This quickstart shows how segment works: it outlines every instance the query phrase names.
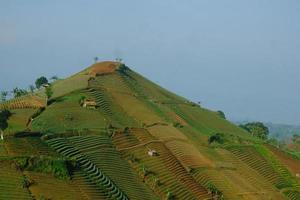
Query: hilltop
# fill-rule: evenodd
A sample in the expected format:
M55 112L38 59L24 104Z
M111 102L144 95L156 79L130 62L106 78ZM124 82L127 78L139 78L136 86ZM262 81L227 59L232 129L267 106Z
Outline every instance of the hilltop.
M254 137L246 131L226 120L223 114L202 107L157 85L120 62L107 61L95 64L67 78L55 81L31 94L16 98L0 104L0 110L9 110L11 114L7 120L7 126L0 141L0 187L3 188L0 194L0 199L125 199L147 200L160 199L223 199L234 200L251 199L255 200L276 199L280 200L288 199L295 200L300 199L300 160L258 138ZM51 91L45 96L45 90Z

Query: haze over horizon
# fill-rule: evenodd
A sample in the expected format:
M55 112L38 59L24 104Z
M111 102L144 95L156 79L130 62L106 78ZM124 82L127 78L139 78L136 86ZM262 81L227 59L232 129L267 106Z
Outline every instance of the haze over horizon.
M228 119L236 121L250 120L288 124L300 124L300 91L299 87L300 73L300 2L296 0L285 1L273 0L264 0L240 1L236 0L220 1L202 1L197 0L183 1L168 0L140 1L135 0L125 1L78 1L19 1L1 1L0 14L0 90L10 90L15 87L28 87L40 75L65 77L77 72L93 63L93 57L98 56L100 60L112 60L118 57L122 57L127 65L147 78L176 93L195 101L201 101L204 107L224 111Z

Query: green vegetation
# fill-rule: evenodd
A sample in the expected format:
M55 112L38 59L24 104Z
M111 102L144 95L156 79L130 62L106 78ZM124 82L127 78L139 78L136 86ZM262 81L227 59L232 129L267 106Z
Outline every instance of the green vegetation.
M14 98L20 97L25 95L28 94L27 90L18 88L19 87L17 87L13 89Z
M251 135L259 138L265 140L268 138L269 130L263 123L259 122L252 122L254 123L249 123L240 125L240 127L244 129L250 133Z
M214 199L219 200L223 200L224 198L223 199L223 194L214 184L210 183L209 183L207 187L211 195L211 198Z
M96 110L91 110L82 108L78 102L83 95L82 93L73 93L66 96L57 99L51 104L37 117L36 117L32 123L32 129L35 131L39 131L45 133L51 132L54 133L58 133L76 130L77 131L84 131L85 129L96 130L101 130L107 126L107 122L104 117L102 113Z
M53 91L51 85L47 87L46 86L45 93L47 97L47 99L50 99L52 97L53 93Z
M45 84L48 84L48 79L45 77L43 76L39 78L35 81L36 88L38 88L38 89Z
M217 112L221 118L226 119L225 113L222 111L217 111Z
M296 134L294 134L292 138L292 141L295 143L300 143L300 135Z
M248 123L239 127L227 121L223 111L211 111L164 89L131 70L124 64L117 62L96 62L94 65L66 79L51 78L51 86L45 76L36 80L37 91L33 86L29 88L31 94L23 96L22 90L16 90L22 97L14 98L0 103L0 125L6 136L0 142L0 187L4 189L0 195L0 199L37 199L101 199L136 200L175 199L216 199L237 200L244 199L263 200L267 198L278 200L297 200L300 190L298 174L299 142L299 136L295 135L291 144L283 146L278 140L268 139L268 130L263 123ZM3 94L1 99L5 101L7 95ZM87 102L93 109L86 109Z
M56 158L39 156L40 157L28 157L18 158L14 159L15 163L18 168L19 169L23 171L32 171L46 173L51 174L56 177L60 179L68 179L70 176L69 171L73 168L75 164L71 161L60 158Z
M0 96L0 102L2 102L6 101L6 100L8 93L7 91L1 91Z
M7 122L10 116L12 115L10 111L6 110L2 111L0 113L0 131L2 135L3 133L3 132L8 126L8 122Z
M211 144L215 142L221 144L225 143L224 142L224 134L220 133L216 133L216 134L210 136L208 140L208 143Z

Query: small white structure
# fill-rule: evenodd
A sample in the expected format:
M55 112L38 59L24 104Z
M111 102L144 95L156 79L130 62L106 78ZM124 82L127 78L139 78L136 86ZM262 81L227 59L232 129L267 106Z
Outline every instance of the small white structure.
M149 156L158 156L158 152L157 154L156 150L149 150L148 153Z
M41 86L45 88L52 86L48 83L46 83Z
M4 136L2 131L1 134L1 140L4 140Z
M86 101L85 99L82 105L84 108L90 108L95 109L97 106L97 104L95 100L90 99L86 99Z

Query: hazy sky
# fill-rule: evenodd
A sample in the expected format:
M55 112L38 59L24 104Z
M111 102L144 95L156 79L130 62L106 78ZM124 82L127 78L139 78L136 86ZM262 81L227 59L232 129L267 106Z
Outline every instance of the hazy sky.
M98 56L101 61L122 57L127 65L157 83L194 101L201 101L205 107L224 111L230 120L256 120L296 124L300 124L300 0L167 0L53 0L49 1L33 0L0 0L0 90L9 90L16 86L25 87L34 82L35 78L41 75L65 77L90 65L94 56Z

